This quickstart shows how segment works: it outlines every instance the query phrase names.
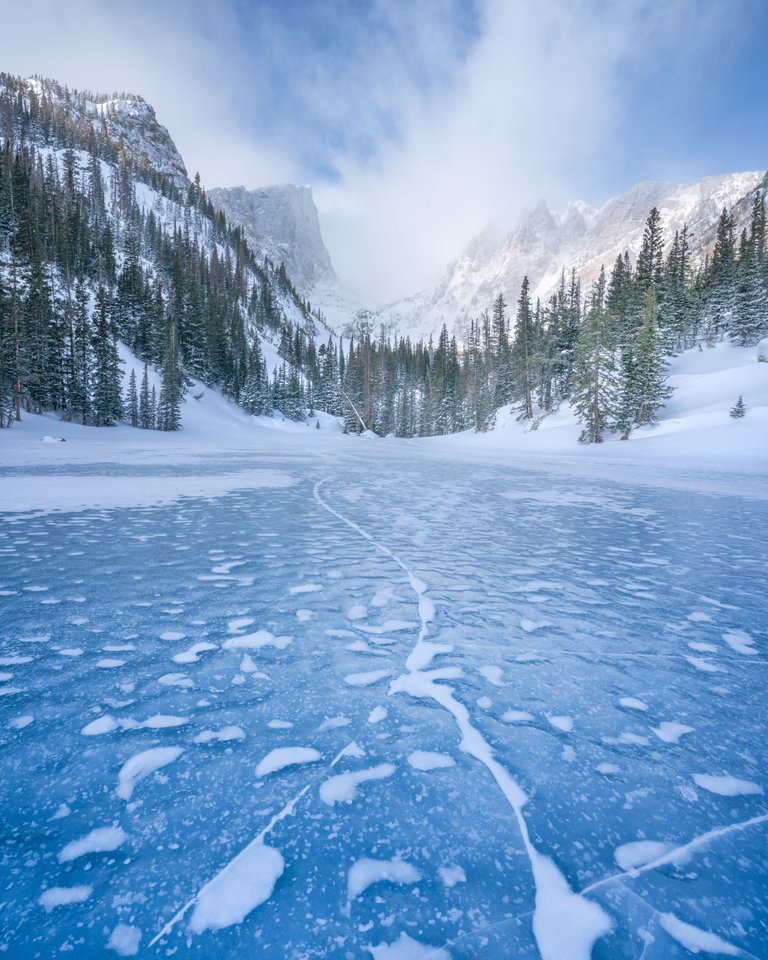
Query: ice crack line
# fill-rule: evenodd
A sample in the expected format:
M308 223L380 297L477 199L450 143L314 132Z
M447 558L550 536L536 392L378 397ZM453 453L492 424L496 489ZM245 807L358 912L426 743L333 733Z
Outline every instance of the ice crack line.
M634 878L661 867L679 862L702 847L721 837L737 831L744 831L751 827L768 821L768 813L755 816L747 820L721 827L717 827L671 850L659 857L641 866L615 874L593 883L583 889L582 894L590 893L614 882L629 878Z
M462 671L454 667L424 671L437 654L452 651L447 645L426 642L428 625L434 618L435 606L427 596L427 585L389 548L375 539L368 531L330 506L321 496L320 488L327 480L319 480L314 487L314 497L321 507L359 534L376 549L387 556L404 572L417 599L420 625L417 641L406 662L407 672L390 683L389 694L404 692L418 699L432 699L452 715L461 735L460 748L483 764L490 773L513 811L530 864L535 890L533 930L542 960L584 960L590 956L593 944L612 929L611 920L598 904L573 891L562 873L551 858L539 852L533 845L522 810L529 797L494 756L491 746L472 724L467 707L453 696L453 688L435 681L458 678Z
M209 881L193 896L189 899L153 938L147 946L151 947L171 933L176 925L183 919L190 909L198 903L208 890L215 892L217 886L222 885L230 876L237 881L241 863L245 866L263 844L265 837L285 818L294 814L297 804L328 769L335 767L353 746L354 741L342 748L322 772L308 783L272 817L265 827ZM282 864L278 870L282 874Z

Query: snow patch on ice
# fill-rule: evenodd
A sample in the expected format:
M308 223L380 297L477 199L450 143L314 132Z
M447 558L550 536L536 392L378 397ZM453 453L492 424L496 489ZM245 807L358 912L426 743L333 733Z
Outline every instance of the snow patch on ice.
M272 749L258 764L255 771L257 777L262 777L280 770L286 767L317 762L323 757L316 749L295 746Z
M107 948L114 951L120 956L127 957L136 955L139 951L140 944L142 933L139 927L122 923L118 923L113 930L107 943Z
M444 949L425 945L411 938L408 934L401 932L399 939L389 944L383 942L377 946L370 946L366 948L374 960L451 960L450 956Z
M677 722L669 721L662 721L657 728L652 728L652 732L662 741L668 743L678 743L681 737L694 731L694 728Z
M128 839L127 835L121 827L117 826L97 828L86 835L65 845L57 857L61 863L68 862L91 853L111 852L117 849Z
M757 655L758 651L753 648L754 640L751 635L742 630L729 630L722 635L724 641L735 651L743 655L752 656Z
M190 931L198 934L208 929L219 930L242 922L248 914L271 897L276 883L283 872L285 864L282 856L278 850L256 840L250 844L233 859L207 884L199 891L189 923Z
M77 885L70 887L53 887L49 888L43 892L39 899L39 903L46 911L50 911L56 907L85 902L91 895L93 888L87 885Z
M421 878L420 872L413 866L396 857L391 860L383 860L363 858L355 862L348 872L347 887L347 911L353 901L372 885L384 881L399 884L412 884L418 882Z
M214 742L228 742L237 741L245 739L246 734L241 727L234 725L224 727L218 731L211 730L207 729L200 732L194 737L193 742L197 744L206 744Z
M671 913L664 913L659 916L659 921L664 930L675 940L692 953L698 954L703 951L712 954L732 956L739 956L741 952L737 947L723 940L719 936L680 920L677 916Z
M362 771L347 772L331 777L321 784L319 792L321 800L329 806L339 803L351 803L355 798L358 786L368 781L384 779L394 775L396 767L388 762Z
M699 787L715 794L731 797L744 795L763 794L763 788L754 782L728 775L719 776L704 774L693 774L692 778Z
M175 761L183 753L183 748L173 747L152 748L138 753L125 762L118 773L118 786L115 792L118 797L127 801L131 798L136 784L157 770Z
M245 635L238 635L224 642L223 649L258 649L267 646L275 647L278 649L285 649L292 641L292 637L288 636L276 636L270 632L265 630L260 630L253 633Z
M573 718L568 716L546 715L546 718L550 725L563 732L569 733L573 730L574 723Z
M494 685L500 687L504 685L504 682L502 678L503 673L502 669L497 666L488 665L478 668L478 672L489 682Z
M383 679L392 675L393 671L388 669L351 674L344 677L344 682L350 686L370 686L378 682Z
M534 717L530 712L515 709L511 709L504 712L501 717L501 721L508 723L526 723L534 721Z
M451 756L444 754L435 752L420 750L415 750L407 756L407 760L410 766L417 770L426 772L436 769L451 767L456 766L455 761Z
M649 708L647 703L635 697L624 697L619 699L619 704L628 709L632 709L640 711L647 711Z
M616 848L614 852L614 858L619 867L625 871L629 871L637 867L645 865L662 856L672 848L672 844L650 840L640 840L626 843Z
M461 882L466 882L466 874L462 867L457 865L440 866L438 872L443 883L446 887L451 888Z

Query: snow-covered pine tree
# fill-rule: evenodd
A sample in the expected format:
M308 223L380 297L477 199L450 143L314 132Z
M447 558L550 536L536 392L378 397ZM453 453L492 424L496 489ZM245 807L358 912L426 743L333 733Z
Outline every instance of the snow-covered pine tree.
M138 426L143 429L152 429L153 425L153 419L152 402L150 394L148 379L148 368L145 362L143 371L139 395L138 416Z
M662 268L663 260L663 234L659 210L654 206L649 213L644 230L641 247L636 264L635 279L638 291L639 303L641 307L649 287L660 287L662 280L663 272Z
M132 427L139 427L139 402L135 370L131 369L125 407L128 420Z
M14 386L15 372L13 331L9 301L3 281L2 273L0 273L0 429L10 426L14 411Z
M611 328L609 317L605 309L605 272L602 268L591 293L576 349L571 401L583 428L580 438L581 443L601 443L605 431L614 427L618 412L620 389L615 330Z
M150 416L150 429L161 429L159 419L159 407L156 387L153 385L150 392L149 410Z
M704 307L704 324L703 335L707 345L713 345L730 326L735 303L736 270L737 266L733 216L724 208L718 222L715 246L703 282L705 300Z
M697 331L693 304L689 228L684 224L681 230L676 231L664 266L663 289L663 308L659 319L660 335L668 354L688 348L694 344Z
M655 291L652 286L647 289L643 324L637 334L631 354L631 360L626 366L622 386L622 395L620 407L620 421L624 430L623 439L627 438L633 426L647 425L656 422L659 411L673 393L666 381L666 365L663 346L659 334L656 316Z
M743 396L739 395L738 399L730 411L730 417L736 419L743 418L746 414L747 408L743 400Z
M181 425L181 405L185 392L184 378L179 363L176 326L173 316L169 311L167 319L165 355L162 370L162 376L160 396L157 415L157 428L166 431L177 431Z
M727 331L732 340L742 346L755 343L768 333L768 272L766 268L766 219L765 202L762 193L758 193L754 199L749 235L743 230L740 241L738 260L734 273L734 306L727 319Z
M93 369L92 422L98 426L110 426L120 420L123 414L121 384L122 376L121 363L109 313L108 299L104 287L100 285L96 297L96 305L93 323Z
M528 276L524 276L522 283L517 308L513 340L511 350L513 377L515 395L519 398L522 415L528 420L533 419L533 392L534 388L535 340L534 322L530 297Z

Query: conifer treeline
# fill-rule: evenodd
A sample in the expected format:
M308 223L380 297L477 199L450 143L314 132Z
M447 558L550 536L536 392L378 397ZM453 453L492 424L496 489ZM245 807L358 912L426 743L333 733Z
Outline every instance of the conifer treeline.
M515 305L498 296L488 311L471 322L461 345L443 327L436 344L389 338L376 329L376 314L359 312L345 344L331 336L318 347L317 324L323 321L297 294L283 266L257 261L242 236L208 200L197 176L181 191L179 177L162 174L110 133L109 115L88 113L90 95L74 94L47 81L40 97L24 82L0 74L0 425L8 426L20 411L58 411L64 418L101 426L122 420L142 428L178 429L181 403L192 376L218 388L252 414L270 414L275 408L296 421L319 409L344 418L345 429L411 437L490 428L497 408L508 403L530 425L568 399L583 423L582 440L598 443L609 430L627 436L634 426L653 422L669 393L665 380L666 358L683 349L727 338L744 345L768 335L768 261L764 196L756 195L749 227L737 238L732 214L723 210L712 255L694 271L687 227L677 232L665 251L659 212L651 210L636 264L624 253L584 296L574 270L545 303L533 303L526 278ZM117 344L119 338L145 363L143 376L123 378ZM281 367L268 371L259 334L278 342ZM156 201L148 211L137 203L137 183L152 188ZM161 374L159 395L151 383L150 366Z
M765 197L759 192L754 198L750 226L736 239L733 214L722 210L713 252L696 271L691 260L691 239L687 227L675 233L666 254L660 215L655 207L648 216L637 262L633 267L627 252L617 258L608 277L604 269L584 297L576 273L562 274L558 288L545 303L533 303L526 277L513 311L500 294L489 311L470 323L467 339L461 350L443 326L437 346L372 339L370 317L362 318L356 343L351 346L342 386L355 408L348 404L344 415L348 430L363 430L362 423L377 432L406 436L443 434L467 428L488 429L499 406L510 403L521 418L535 427L539 418L569 399L583 424L582 441L600 442L607 431L619 431L625 438L635 426L653 423L670 394L665 375L667 357L695 345L710 346L725 337L740 345L749 345L768 335L768 262Z
M152 170L145 155L137 156L109 137L106 122L84 121L83 110L73 112L71 94L51 84L43 88L57 95L39 97L24 82L0 75L0 425L7 426L22 412L58 411L65 419L105 426L125 417L129 386L123 383L117 343L121 339L139 358L162 372L162 388L151 415L142 420L160 429L176 429L180 421L180 405L189 376L197 377L263 412L272 407L258 333L268 331L290 343L292 360L300 364L311 352L316 320L294 289L282 266L256 261L239 228L232 228L206 198L197 176L183 194L175 179ZM147 212L137 201L137 184L144 182L155 192L156 202Z

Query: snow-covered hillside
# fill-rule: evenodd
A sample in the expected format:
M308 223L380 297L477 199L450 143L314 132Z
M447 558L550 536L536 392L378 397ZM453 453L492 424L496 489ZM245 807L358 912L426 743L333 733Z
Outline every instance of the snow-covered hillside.
M659 209L667 242L687 223L691 234L691 247L694 261L700 261L713 242L717 220L723 208L734 209L737 231L747 225L754 192L767 184L767 175L762 171L710 177L692 185L650 182L640 183L596 209L578 201L561 214L551 212L543 200L525 214L510 231L494 225L472 241L457 261L450 265L436 287L389 306L381 314L413 336L435 334L444 322L461 337L467 320L488 309L500 292L511 306L518 297L523 277L528 275L533 295L545 298L556 287L562 270L575 269L585 287L596 278L602 265L609 271L617 256L627 251L633 260L640 248L645 221L652 206Z
M669 385L675 390L655 425L635 429L625 443L618 433L599 445L580 445L577 440L582 429L570 405L564 404L559 411L535 421L533 428L520 420L518 411L507 406L498 410L495 427L487 433L466 433L451 437L431 438L417 442L446 449L454 445L467 451L507 453L533 457L576 456L593 461L604 459L627 458L639 463L645 460L710 464L718 469L728 465L749 464L761 469L763 478L768 468L768 358L768 339L754 347L744 348L722 343L705 350L691 349L674 358L669 366ZM735 420L729 414L741 395L748 410L745 417Z
M277 410L274 417L250 416L215 390L193 380L182 405L182 428L172 435L138 430L122 425L107 429L62 422L55 414L28 415L11 430L0 432L0 453L5 463L39 461L38 447L43 437L64 439L66 456L89 459L99 451L142 451L142 455L159 455L168 445L192 458L209 450L250 450L287 443L291 448L354 453L358 445L381 444L394 455L400 444L458 457L525 457L537 462L556 456L597 464L605 460L628 459L636 463L698 464L722 470L745 468L756 470L762 484L768 467L768 360L768 339L753 347L737 347L724 342L705 350L689 350L670 361L669 383L675 390L656 425L635 429L625 443L616 434L601 444L582 445L577 441L582 428L569 405L536 421L534 429L521 422L516 411L507 406L499 409L494 428L485 434L472 432L404 441L389 437L382 440L372 434L344 436L340 420L321 412L299 424L286 419ZM120 347L126 379L133 369L139 379L143 365L124 347ZM7 510L26 499L25 491L0 486ZM743 418L733 419L729 413L741 395L748 411ZM160 386L158 375L150 371L150 385ZM268 352L267 361L273 363L277 358Z

